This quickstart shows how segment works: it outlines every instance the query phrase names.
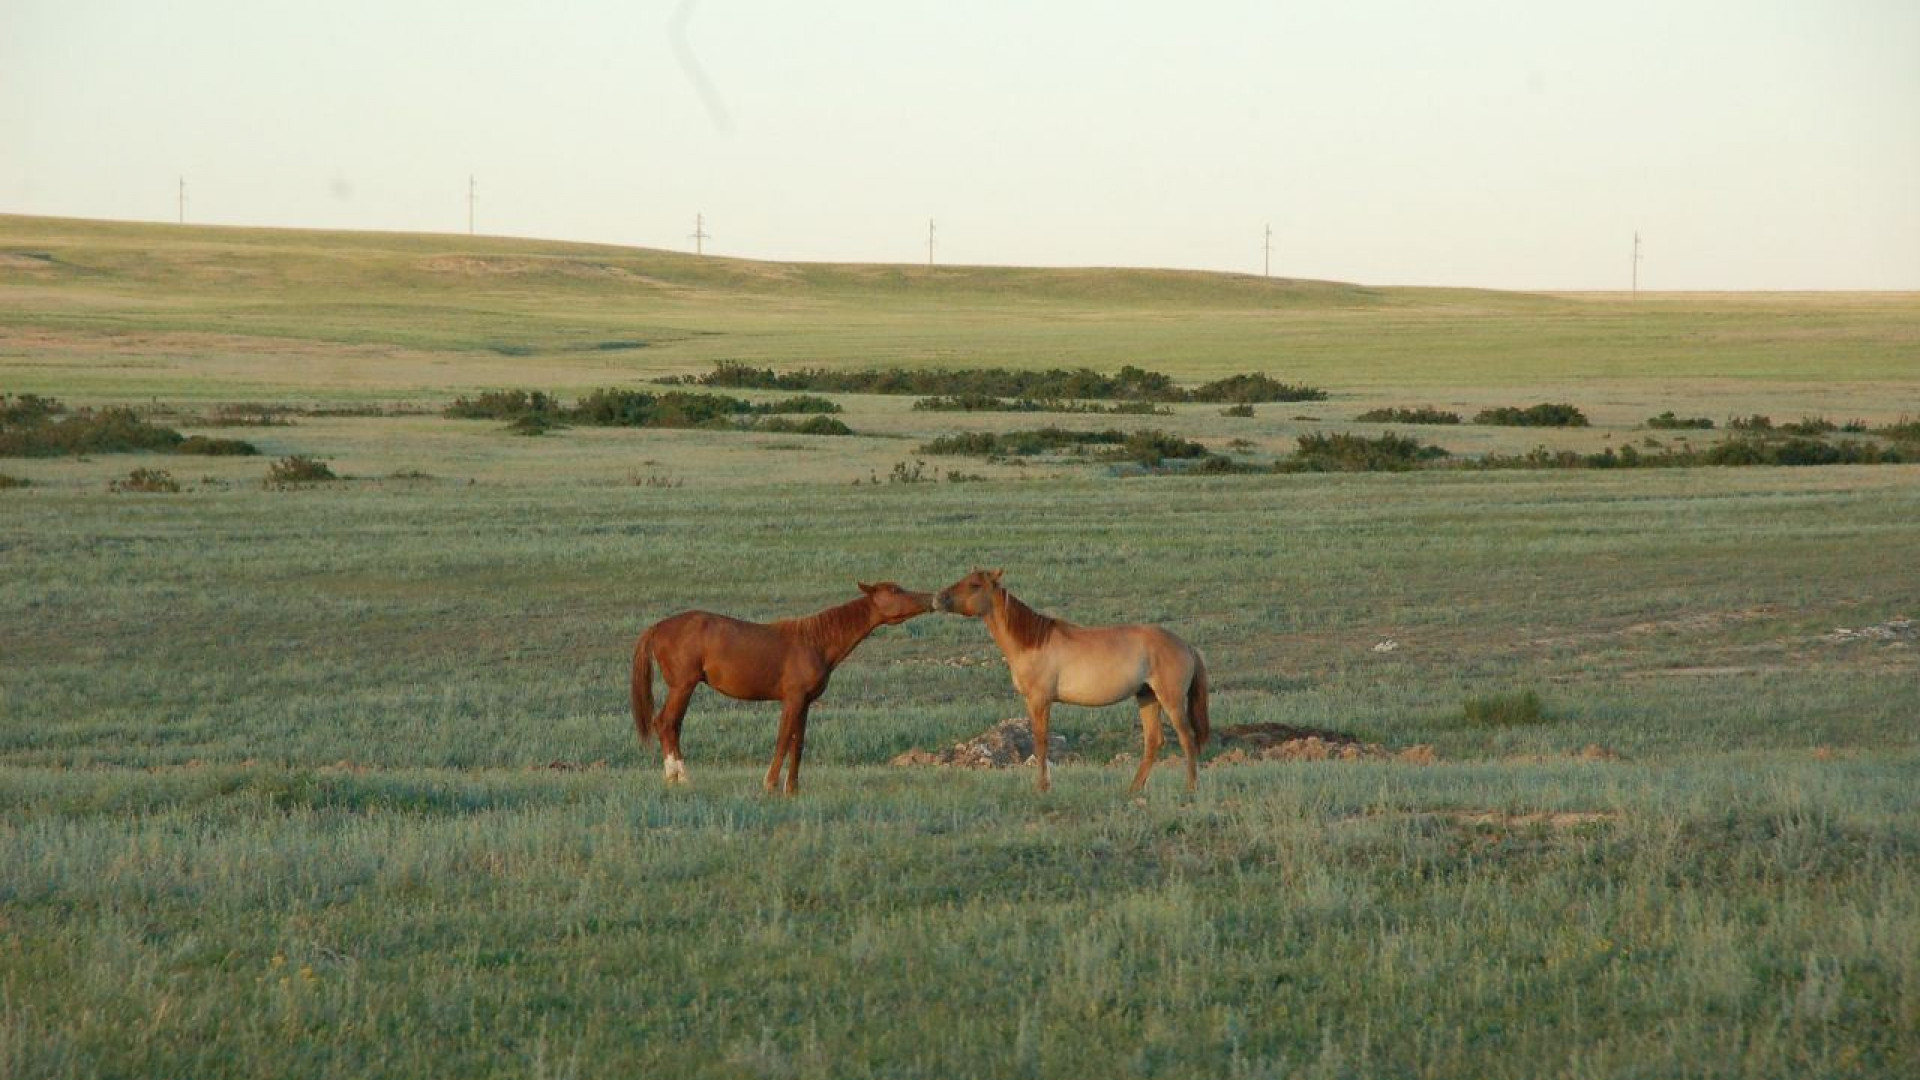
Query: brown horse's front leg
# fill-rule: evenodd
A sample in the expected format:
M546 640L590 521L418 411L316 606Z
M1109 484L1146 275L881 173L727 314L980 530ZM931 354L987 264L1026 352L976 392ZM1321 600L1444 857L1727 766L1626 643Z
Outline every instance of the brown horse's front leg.
M789 749L789 768L785 793L790 796L798 794L798 779L804 748L810 703L803 701L798 708L797 717Z
M776 741L776 751L764 780L764 788L770 795L778 790L782 763L788 757L793 741L797 723L802 712L795 707L797 703L784 701Z
M1027 700L1031 731L1035 746L1034 752L1038 768L1037 790L1044 793L1051 789L1048 766L1048 732L1052 699L1037 697Z
M656 730L660 738L663 752L663 776L666 784L691 783L681 754L680 741L682 722L697 684L689 683L683 686L671 687L656 725Z

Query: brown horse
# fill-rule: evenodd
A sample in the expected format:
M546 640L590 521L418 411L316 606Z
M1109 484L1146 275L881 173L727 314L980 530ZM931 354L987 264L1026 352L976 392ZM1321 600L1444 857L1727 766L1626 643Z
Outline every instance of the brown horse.
M704 682L726 696L741 700L782 702L775 756L764 780L767 791L775 791L783 759L790 761L784 791L796 794L810 705L825 691L832 670L879 626L903 622L932 610L932 595L907 591L889 582L876 585L860 584L861 598L812 615L763 625L702 611L686 611L658 622L639 635L633 659L631 693L636 730L643 745L654 734L661 740L666 783L686 782L689 778L680 750L680 727L695 687ZM652 666L657 660L669 694L657 717L652 709Z
M1163 709L1172 722L1185 755L1188 791L1197 787L1197 752L1209 735L1207 675L1200 653L1165 629L1148 625L1082 627L1037 613L1001 586L1002 571L976 570L937 595L936 609L982 619L1007 660L1015 688L1026 701L1039 769L1038 789L1048 791L1047 745L1050 710L1053 702L1102 707L1133 696L1139 704L1145 744L1142 760L1129 791L1137 794L1147 781L1163 742L1159 714Z

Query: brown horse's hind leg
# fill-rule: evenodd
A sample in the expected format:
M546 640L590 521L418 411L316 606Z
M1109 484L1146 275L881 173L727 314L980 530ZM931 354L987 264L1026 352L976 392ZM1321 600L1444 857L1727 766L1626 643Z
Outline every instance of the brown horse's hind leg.
M1161 693L1159 687L1154 688L1161 705L1172 722L1185 756L1187 779L1187 791L1192 792L1197 789L1197 747L1186 708L1186 688L1181 686L1178 693Z
M1144 744L1142 760L1128 794L1137 794L1143 789L1155 764L1164 741L1159 705L1150 691L1143 691L1139 698Z
M671 687L656 724L655 729L661 740L663 755L663 777L667 784L690 783L690 778L681 755L680 742L681 726L692 695L698 684L689 683L684 685Z

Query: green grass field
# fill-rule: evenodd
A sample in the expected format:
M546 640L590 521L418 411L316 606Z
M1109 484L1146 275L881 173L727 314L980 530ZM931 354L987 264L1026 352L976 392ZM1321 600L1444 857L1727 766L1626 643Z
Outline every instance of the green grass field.
M0 498L0 1076L488 1076L1896 1077L1920 1066L1920 638L1920 465L1135 478L1094 462L926 459L938 483L885 483L934 434L1033 427L1033 415L914 413L907 398L837 394L857 437L577 428L531 439L431 411L473 389L634 387L731 359L781 366L1144 364L1188 381L1255 369L1329 390L1326 402L1259 406L1251 419L1180 404L1171 416L1043 416L1041 423L1149 428L1277 454L1308 430L1409 430L1460 453L1637 444L1650 414L1892 420L1920 414L1920 298L1911 295L1531 296L1151 272L775 265L533 241L196 229L0 217L0 390L136 408L185 432L254 440L263 457L0 458ZM699 694L685 729L693 786L668 790L625 713L627 651L645 624L693 605L765 619L848 600L858 579L937 589L975 565L1001 566L1024 599L1080 622L1161 621L1207 652L1217 725L1277 721L1435 749L1440 763L1272 763L1206 768L1190 800L1170 768L1136 802L1113 755L1138 748L1132 707L1055 712L1077 755L1040 797L1029 773L887 768L892 755L961 740L1020 708L981 626L937 615L878 632L841 668L815 714L800 798L760 794L776 710ZM1594 417L1590 429L1396 428L1351 420L1382 404L1458 408L1566 400ZM245 401L424 413L295 416L279 427L208 427L218 405ZM266 462L289 453L324 457L345 479L303 490L265 489ZM1467 699L1534 690L1545 720L1505 727L1468 721ZM110 494L133 467L170 469L178 495Z

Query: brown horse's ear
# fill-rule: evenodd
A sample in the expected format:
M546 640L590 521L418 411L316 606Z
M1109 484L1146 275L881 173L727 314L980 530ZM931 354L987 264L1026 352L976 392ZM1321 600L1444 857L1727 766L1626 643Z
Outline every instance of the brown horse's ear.
M1004 569L997 569L989 572L988 577L997 585L1000 581L1004 572Z
M877 590L876 586L861 582L856 582L857 586L864 594L871 595Z

